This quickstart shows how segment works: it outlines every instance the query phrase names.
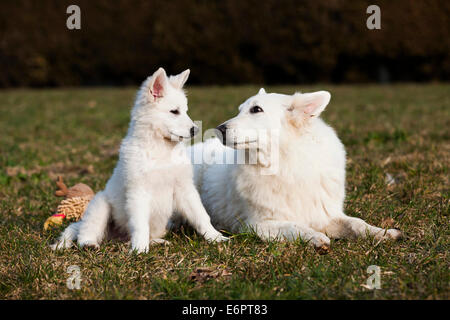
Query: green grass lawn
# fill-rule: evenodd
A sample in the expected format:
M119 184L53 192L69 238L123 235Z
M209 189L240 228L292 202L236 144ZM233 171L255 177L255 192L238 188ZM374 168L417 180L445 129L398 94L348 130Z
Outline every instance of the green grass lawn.
M293 299L449 299L449 230L450 84L430 85L268 87L269 91L288 93L325 89L332 93L332 100L323 116L336 130L346 146L348 156L346 214L362 218L373 225L388 224L401 229L408 237L400 242L377 243L374 239L333 241L331 254L322 256L300 241L293 243L262 242L252 234L235 235L228 243L209 244L189 229L167 235L172 245L152 247L148 254L130 256L127 244L119 242L104 243L99 251L74 248L63 252L53 252L47 247L64 227L43 233L43 223L55 210L60 200L53 195L57 175L61 174L69 186L82 181L98 191L103 188L116 163L118 146L127 129L130 109L136 88L37 90L0 90L0 299ZM260 88L244 86L240 87L198 87L189 89L190 114L194 120L203 120L203 130L214 127L236 114L238 105ZM381 267L381 290L370 290L362 286L370 275L366 270L371 264ZM82 279L80 290L69 290L66 285L69 265L79 265ZM206 268L209 279L191 278L192 272L201 267ZM388 186L385 181L388 172L397 182Z

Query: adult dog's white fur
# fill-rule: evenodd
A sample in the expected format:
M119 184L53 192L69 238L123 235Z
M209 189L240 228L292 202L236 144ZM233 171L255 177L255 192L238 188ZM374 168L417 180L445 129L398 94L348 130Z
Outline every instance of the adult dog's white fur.
M131 237L131 249L140 252L148 252L149 244L165 242L162 238L170 227L172 219L179 215L207 239L213 241L227 240L210 224L210 219L201 202L199 194L194 186L192 168L188 159L184 161L173 154L186 156L186 153L174 152L175 148L181 147L181 140L192 137L197 128L187 114L187 100L182 88L188 77L189 69L176 76L167 77L164 69L160 68L150 77L145 80L138 92L132 112L128 132L121 145L118 163L104 190L96 194L90 203L82 219L68 226L59 239L52 247L54 249L70 247L76 238L80 247L87 246L98 247L108 229L107 223L111 218L119 232L127 234Z
M400 238L401 232L395 229L386 230L369 225L361 219L347 216L344 212L346 154L343 145L332 128L326 124L319 116L330 101L330 95L327 91L289 95L266 93L262 88L258 94L245 101L239 108L240 113L217 128L226 134L226 144L232 147L225 146L217 139L211 139L193 146L189 151L199 160L198 154L202 154L204 159L210 159L210 164L204 163L194 165L194 179L205 207L211 216L213 224L216 228L239 232L249 225L262 239L283 239L292 240L299 237L319 248L329 249L330 238L352 238L372 235L377 239ZM237 153L243 152L247 153L256 152L256 164L225 164L211 163L211 159L222 161L238 158ZM274 172L267 171L275 159L279 161ZM264 142L257 133L262 131L266 132ZM252 108L259 106L261 110Z

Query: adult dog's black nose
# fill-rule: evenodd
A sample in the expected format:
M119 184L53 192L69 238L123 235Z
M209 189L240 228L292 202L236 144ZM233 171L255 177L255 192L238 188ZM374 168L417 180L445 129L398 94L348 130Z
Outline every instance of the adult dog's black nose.
M191 126L190 132L190 136L193 137L198 133L199 129L197 126L193 126L192 128Z
M216 133L218 137L222 142L224 145L226 142L226 132L227 128L225 124L221 124L223 125L219 125L216 129Z

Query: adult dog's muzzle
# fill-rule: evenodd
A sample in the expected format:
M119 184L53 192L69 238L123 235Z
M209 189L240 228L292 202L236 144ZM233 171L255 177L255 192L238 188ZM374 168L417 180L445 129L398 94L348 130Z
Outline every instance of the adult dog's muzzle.
M226 144L226 134L227 126L225 124L221 124L215 129L216 131L217 136L221 141L225 146Z

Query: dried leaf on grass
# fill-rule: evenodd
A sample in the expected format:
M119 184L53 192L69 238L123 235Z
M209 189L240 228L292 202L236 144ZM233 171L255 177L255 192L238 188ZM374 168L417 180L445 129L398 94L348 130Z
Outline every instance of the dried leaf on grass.
M189 279L192 281L202 283L211 279L220 278L229 278L232 274L232 273L224 269L221 270L203 267L198 267L190 274Z
M380 224L382 228L390 228L394 226L395 222L395 220L390 217L387 218L385 218Z

